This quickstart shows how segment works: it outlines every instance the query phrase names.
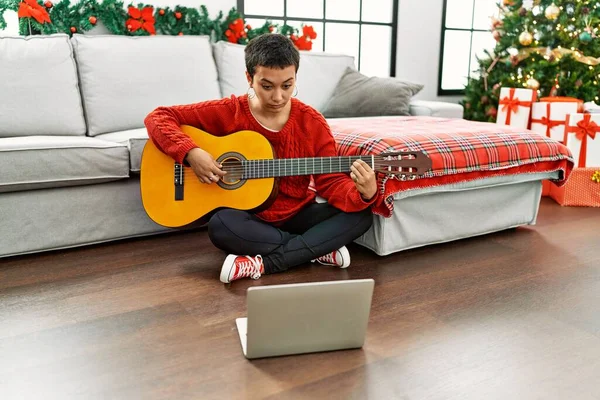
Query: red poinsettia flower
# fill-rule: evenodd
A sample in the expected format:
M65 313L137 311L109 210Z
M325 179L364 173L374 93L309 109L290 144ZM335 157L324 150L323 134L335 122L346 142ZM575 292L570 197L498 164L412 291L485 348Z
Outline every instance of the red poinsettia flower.
M244 30L245 28L243 19L239 18L229 24L229 29L225 30L225 35L228 41L232 43L237 43L240 38L245 38L247 35Z
M237 43L238 37L238 36L233 33L230 29L227 29L224 34L227 38L229 42L233 43Z
M42 24L51 22L48 12L42 6L38 4L36 0L24 0L19 4L18 17L21 18L34 18L37 22Z
M232 32L237 33L241 33L244 29L244 23L243 19L239 18L230 23L229 28Z
M298 50L311 50L312 48L312 41L306 36L300 36L294 43Z
M156 34L154 23L155 25L155 19L153 15L153 7L145 7L141 10L137 8L133 7L129 7L128 12L131 17L127 20L126 24L128 28L132 33L139 29L143 29L151 34Z
M312 40L316 39L317 35L312 26L311 26L308 25L303 27L303 35L310 38Z

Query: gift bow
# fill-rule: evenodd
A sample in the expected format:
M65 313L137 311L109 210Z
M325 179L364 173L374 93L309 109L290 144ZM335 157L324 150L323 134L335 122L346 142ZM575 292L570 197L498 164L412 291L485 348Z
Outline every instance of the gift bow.
M551 115L551 103L547 103L547 111L546 116L544 116L540 119L532 119L532 123L539 123L545 125L546 125L546 135L547 137L551 137L551 129L552 129L557 126L565 124L565 121L553 120L550 119Z
M596 138L596 133L600 132L600 126L593 121L591 121L591 114L585 114L583 119L578 122L576 126L566 126L566 134L571 133L575 133L576 138L582 142L581 146L579 158L579 162L578 167L585 167L586 162L587 146L587 139L589 135L592 139L592 140Z
M533 103L530 101L522 101L515 97L515 88L510 88L509 95L500 100L499 104L504 106L501 110L506 111L506 119L505 124L510 126L511 120L511 113L518 113L518 107L521 106L530 107Z

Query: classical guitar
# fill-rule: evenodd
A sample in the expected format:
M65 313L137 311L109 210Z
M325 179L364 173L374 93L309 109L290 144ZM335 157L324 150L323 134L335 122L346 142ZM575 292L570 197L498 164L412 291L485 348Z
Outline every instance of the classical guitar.
M393 152L374 155L277 159L271 145L265 137L255 131L242 131L219 137L190 126L183 125L182 130L219 162L227 173L220 181L210 184L201 183L191 168L176 162L157 148L152 141L148 140L143 151L141 162L141 195L144 208L150 218L158 224L168 227L180 227L196 222L206 222L213 212L220 208L233 208L243 210L258 210L266 208L275 197L277 190L277 178L285 176L348 172L352 163L360 158L371 166L376 172L394 176L401 180L416 179L431 168L431 161L424 153L412 151Z

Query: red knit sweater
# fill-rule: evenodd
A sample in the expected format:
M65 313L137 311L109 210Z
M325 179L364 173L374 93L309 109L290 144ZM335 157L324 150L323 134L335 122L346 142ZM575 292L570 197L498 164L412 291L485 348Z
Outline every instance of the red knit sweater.
M222 136L244 130L253 130L265 136L270 142L279 158L316 157L329 157L338 155L335 141L330 129L323 116L311 107L293 98L289 119L281 131L273 132L264 128L254 117L250 111L247 94L239 97L233 96L219 100L202 102L196 104L157 108L146 117L145 122L150 138L159 149L181 164L191 148L202 147L202 143L195 143L178 128L182 125L188 125L196 127L214 135ZM314 201L316 194L309 189L310 175L280 177L278 196L269 208L256 214L262 219L273 223L282 222L291 217L307 204ZM314 175L317 192L331 204L343 211L352 212L360 211L370 206L375 201L376 195L371 201L365 202L347 173ZM216 159L219 154L211 154Z

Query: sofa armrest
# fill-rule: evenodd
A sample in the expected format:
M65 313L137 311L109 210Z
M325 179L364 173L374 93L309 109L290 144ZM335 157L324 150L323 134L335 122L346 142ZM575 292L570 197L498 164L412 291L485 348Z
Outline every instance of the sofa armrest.
M414 116L426 116L450 118L463 118L463 108L460 104L443 102L418 100L411 100L410 105L410 114Z

